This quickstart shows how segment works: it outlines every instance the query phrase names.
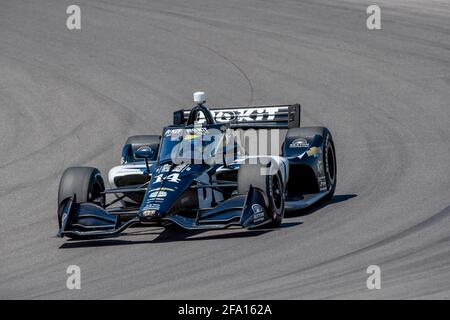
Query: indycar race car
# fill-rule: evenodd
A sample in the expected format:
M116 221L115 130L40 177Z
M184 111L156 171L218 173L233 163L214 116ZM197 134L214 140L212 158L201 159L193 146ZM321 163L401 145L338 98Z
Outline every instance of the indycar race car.
M331 133L326 127L300 127L300 104L288 105L207 108L205 104L205 94L197 91L194 95L195 106L190 110L175 111L173 124L164 128L161 135L142 135L129 137L124 146L120 165L111 169L108 178L111 188L106 189L104 181L98 169L90 167L72 167L65 170L60 181L58 197L58 215L59 229L58 236L78 239L116 235L133 225L163 226L194 230L220 229L235 226L251 229L263 226L278 227L282 222L285 211L295 211L312 205L320 200L333 197L336 186L337 169L335 149ZM281 147L277 148L279 132L283 132ZM275 152L267 152L268 141L275 148Z

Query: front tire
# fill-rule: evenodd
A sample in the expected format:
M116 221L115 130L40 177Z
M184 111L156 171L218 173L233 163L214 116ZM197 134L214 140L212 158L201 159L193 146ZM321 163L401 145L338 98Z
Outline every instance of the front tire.
M105 189L104 181L98 169L90 167L70 167L64 171L60 181L58 196L58 219L59 227L61 227L62 213L64 206L69 198L75 196L74 203L80 204L86 202L91 202L104 207L106 199L105 194L102 193Z

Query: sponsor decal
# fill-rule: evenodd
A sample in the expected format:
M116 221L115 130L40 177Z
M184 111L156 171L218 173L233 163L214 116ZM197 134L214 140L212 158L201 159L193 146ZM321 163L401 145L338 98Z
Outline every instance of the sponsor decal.
M290 143L289 148L299 148L308 147L310 146L306 139L302 138L298 138L291 142L291 145Z
M159 173L163 173L171 171L170 170L171 165L170 164L166 164L160 168Z
M185 140L194 140L202 136L195 134L189 134L185 136L184 139Z
M167 196L167 192L165 191L161 191L157 190L157 191L150 192L148 196L145 201L145 204L148 205L155 203L161 203L165 200Z
M276 115L279 111L278 107L258 107L256 108L228 109L220 110L210 110L213 116L217 123L242 122L249 122L262 121L264 120L269 121L273 121ZM201 123L205 121L203 114L201 114L199 121Z
M312 147L306 152L308 156L312 156L317 157L321 153L321 149L318 147Z
M154 203L153 203L146 205L146 207L144 209L144 211L149 210L159 210L160 208L160 204Z
M172 188L162 187L160 188L151 189L149 192L162 191L167 191L171 192L176 190Z
M320 191L324 191L327 190L327 185L325 176L323 176L318 178L319 186Z
M185 170L183 169L187 169L188 166L189 165L184 163L182 164L178 165L171 171L176 172L181 172Z
M167 137L171 136L175 136L180 135L183 131L183 129L179 128L175 129L170 129L166 130L165 135Z
M137 151L146 151L153 152L152 148L148 146L142 146L138 148Z
M163 191L157 191L153 192L149 194L149 198L157 198L155 197L163 198L167 196L167 192Z
M305 155L310 156L318 157L321 153L321 149L318 147L311 147L310 149L302 153L297 157L300 159L302 159Z
M187 133L192 135L193 134L199 135L206 134L208 133L208 129L205 127L196 127L192 128L185 129L185 130Z
M253 222L256 223L261 221L264 220L264 210L261 205L257 204L253 204L255 205L252 205L253 217Z
M151 217L156 215L156 210L144 210L143 212L143 216L146 217Z
M318 160L317 165L318 174L320 175L324 175L324 167L323 162L322 160Z
M185 137L189 137L190 134L192 140L192 135L201 135L206 134L208 133L208 129L204 127L195 127L193 128L186 128L188 129L182 128L168 129L166 130L164 135L167 137L174 136L178 136L184 134L182 133L186 133L188 135Z
M68 217L68 216L67 212L64 212L62 216L61 222L62 220L62 226L64 226Z

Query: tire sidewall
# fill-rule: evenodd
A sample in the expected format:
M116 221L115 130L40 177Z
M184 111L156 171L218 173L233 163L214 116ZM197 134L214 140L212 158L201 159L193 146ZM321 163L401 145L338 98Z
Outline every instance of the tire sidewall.
M105 191L105 185L102 177L99 171L97 169L93 174L91 179L89 183L88 200L87 202L91 202L93 196L93 187L97 185L99 189L94 191L96 191L96 193ZM102 194L96 194L100 196L96 198L100 198L100 203L98 202L93 202L103 207L104 207L106 202L106 198L105 194L101 195Z
M337 178L337 174L336 155L334 144L331 134L326 130L324 134L323 153L323 158L324 168L327 186L327 190L332 194L333 194L336 187Z
M280 173L278 172L274 175L269 175L267 179L267 192L269 203L269 209L271 217L274 223L280 223L284 216L285 208L284 197L284 193L283 186ZM278 179L278 182L281 194L281 202L279 206L276 205L274 198L274 178Z
M102 195L99 193L105 190L105 185L103 179L99 170L95 168L87 168L78 167L76 168L69 168L64 172L60 182L58 194L58 209L57 213L59 226L61 227L62 213L67 200L75 194L75 203L78 204L85 202L92 202L103 207L104 207L106 199L106 195ZM78 180L77 183L72 183L74 190L69 190L72 188L67 188L65 179L72 180L75 176ZM92 201L97 195L101 199L100 203ZM78 172L79 176L77 174L77 170L90 170L89 177L86 171Z

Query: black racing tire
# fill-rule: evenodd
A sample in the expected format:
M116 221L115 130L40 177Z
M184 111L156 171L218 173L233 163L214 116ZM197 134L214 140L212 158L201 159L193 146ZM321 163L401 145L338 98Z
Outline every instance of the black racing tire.
M133 152L140 148L140 147L145 146L152 148L155 154L148 160L153 161L157 159L161 136L157 135L134 135L136 136L131 136L126 140L125 145L132 145L128 152L127 157L128 162L132 162L137 160L134 156ZM138 161L142 161L140 158Z
M74 202L78 204L86 202L91 202L104 207L106 199L105 194L101 194L105 189L105 185L99 170L92 167L70 167L65 170L60 180L58 196L58 221L60 228L61 226L62 212L64 205L69 198L75 195Z
M286 135L286 139L301 138L310 139L318 136L322 137L322 149L324 172L326 180L328 193L324 198L324 200L328 200L332 198L335 192L336 187L337 183L337 175L336 152L333 138L331 132L325 127L303 127L301 128L293 128L289 129Z
M330 132L327 128L324 128L323 133L324 142L322 151L323 153L324 168L327 186L329 192L324 199L329 201L334 195L337 184L337 173L336 154L334 142L332 136Z
M262 190L266 193L268 202L268 208L272 216L272 222L268 225L275 228L281 225L285 213L284 190L280 171L274 174L264 175L261 174L261 170L266 170L268 166L259 164L241 164L238 173L238 193L242 195L247 194L251 185Z

